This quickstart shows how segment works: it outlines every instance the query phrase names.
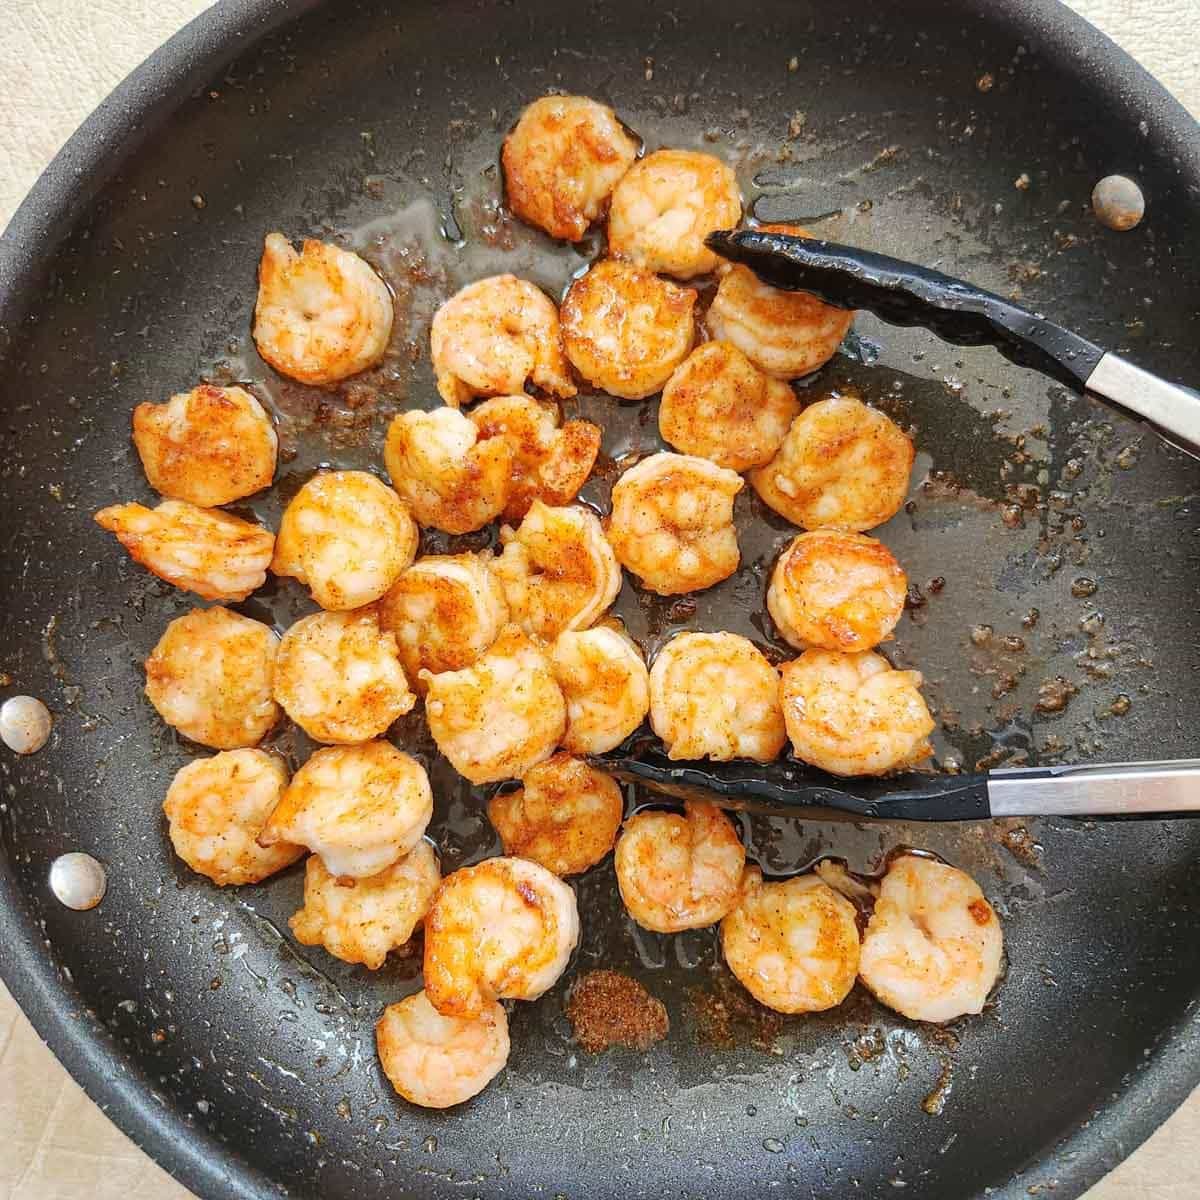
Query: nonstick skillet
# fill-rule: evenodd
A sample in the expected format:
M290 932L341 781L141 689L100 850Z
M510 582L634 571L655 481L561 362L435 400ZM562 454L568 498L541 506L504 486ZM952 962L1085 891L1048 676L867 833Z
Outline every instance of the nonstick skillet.
M51 745L31 758L0 757L0 969L34 1024L109 1115L202 1197L733 1196L1075 1196L1139 1143L1200 1079L1194 1007L1200 988L1200 826L1192 821L858 826L739 816L753 856L778 873L833 853L866 870L898 844L924 845L976 874L1004 918L1010 966L991 1009L944 1032L903 1022L857 992L835 1013L787 1020L753 1007L727 977L708 932L665 939L635 932L621 913L608 865L578 883L585 932L574 973L603 964L634 974L669 1007L671 1035L649 1051L587 1055L572 1040L559 988L514 1012L511 1065L482 1097L446 1115L410 1109L392 1095L375 1064L370 1028L382 1005L418 985L419 958L396 959L375 975L297 946L285 931L302 885L296 870L259 887L219 892L171 858L158 807L171 774L197 753L163 728L141 697L141 662L167 622L190 602L132 566L90 522L103 503L149 497L127 438L130 408L208 379L245 379L277 409L285 455L277 488L253 508L266 520L320 462L378 468L381 423L399 407L434 403L423 324L448 287L505 268L557 292L586 260L505 219L495 164L500 138L524 102L554 87L606 98L649 144L704 145L734 162L761 219L800 219L827 236L934 266L1009 295L1171 379L1200 380L1200 139L1182 109L1099 34L1049 0L880 0L862 7L790 1L664 8L620 0L602 4L226 4L204 15L144 65L73 138L14 219L0 250L3 410L0 654L6 689L43 696L57 716ZM926 672L942 766L1196 756L1198 468L1131 424L985 350L961 350L862 318L857 335L804 393L851 386L914 429L919 454L909 506L881 532L916 585L890 656ZM396 290L403 334L384 368L323 397L282 384L254 355L248 328L261 235L275 229L347 239L386 274ZM782 653L761 617L765 570L790 531L746 496L738 510L745 568L687 605L650 602L627 585L618 609L650 650L675 628L730 628ZM479 794L459 789L411 722L395 736L428 757L440 802L434 831L449 869L493 849ZM92 852L109 870L108 896L88 914L59 907L47 888L49 862L71 849ZM1102 229L1087 208L1092 184L1114 170L1136 177L1148 198L1144 223L1125 235ZM577 407L606 425L606 455L655 447L653 408L584 396ZM282 583L245 609L283 626L306 608L298 590ZM610 479L602 472L585 496L602 506ZM285 736L278 747L298 760L307 748Z

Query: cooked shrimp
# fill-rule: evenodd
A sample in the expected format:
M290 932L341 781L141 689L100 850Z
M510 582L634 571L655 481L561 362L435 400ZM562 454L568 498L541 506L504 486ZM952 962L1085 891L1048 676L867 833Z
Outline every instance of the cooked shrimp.
M505 1066L510 1050L507 1016L502 1006L494 1001L483 1005L478 1015L468 1018L441 1015L431 1004L424 989L386 1008L376 1026L377 1051L382 1069L397 1093L409 1102L426 1108L443 1109L465 1102L482 1091Z
M627 134L610 107L586 97L552 95L540 98L524 109L517 123L504 142L501 156L507 201L514 214L557 238L578 241L584 237L590 224L603 216L611 191L637 157L638 143Z
M314 753L295 775L258 839L265 846L281 841L295 842L320 855L332 876L360 879L375 875L410 852L421 839L432 815L432 794L426 772L416 760L382 740L359 745L323 748Z
M615 599L622 582L620 566L596 514L580 506L551 508L537 499L516 531L506 526L500 531L504 549L493 568L502 584L512 619L531 635L549 641L565 630L585 628L595 623Z
M700 456L736 472L767 463L778 449L801 406L789 385L760 372L739 349L725 342L708 342L698 347L674 372L663 391L659 412L659 430L664 440L683 453Z
M420 525L459 535L476 530L496 518L506 506L511 488L510 476L514 460L514 449L506 438L482 439L474 423L454 408L444 407L429 412L412 410L399 414L389 425L384 452L385 464L394 487L411 509Z
M519 778L554 751L565 730L566 706L542 649L517 627L510 625L474 665L461 670L436 673L422 670L420 678L427 684L426 713L430 731L440 751L461 775L476 784Z
M382 967L388 953L405 945L424 918L442 878L436 854L429 842L421 839L407 854L375 875L355 880L341 880L329 872L319 855L310 855L306 865L303 905L288 921L296 940L305 945L321 945L334 956L346 962L362 964L373 970Z
M133 439L149 484L162 495L204 507L216 507L246 497L271 485L276 467L277 437L270 418L255 397L242 388L201 385L188 392L176 394L166 404L140 403L133 412Z
M521 394L527 383L562 399L576 393L562 349L558 312L549 298L534 284L506 274L482 279L463 288L438 309L431 324L431 354L439 392L447 404L456 408L478 396Z
M498 998L536 1000L560 977L579 938L579 919L573 890L541 865L524 859L500 856L454 872L443 881L425 921L424 977L429 1001L442 1015L476 1017Z
M794 524L809 529L832 527L860 532L884 523L900 509L907 493L914 452L911 440L885 415L851 396L834 396L810 405L794 420L776 455L768 464L749 473L750 482L764 502Z
M255 746L279 720L280 710L273 698L273 680L279 639L268 626L220 607L193 610L171 621L146 661L146 696L165 722L191 740L220 750Z
M583 377L606 392L625 399L642 399L660 390L691 348L695 337L694 308L697 296L695 291L661 279L649 271L611 260L602 260L570 286L562 306L563 338L568 358Z
M162 806L168 821L168 833L176 854L192 869L221 886L257 883L294 862L305 853L301 846L284 843L262 848L256 840L267 818L287 786L287 771L280 758L257 749L236 749L191 762L176 773Z
M502 515L509 520L521 520L535 499L557 506L570 503L589 477L601 443L601 429L589 421L571 420L559 426L559 415L554 407L525 395L492 398L478 405L468 414L482 439L505 438L514 450L508 499Z
M811 648L782 666L780 696L788 735L797 757L830 773L844 776L877 775L915 765L933 753L927 739L935 724L919 690L920 672L894 670L884 657L869 651L853 655Z
M204 509L180 500L165 500L152 510L135 503L110 506L98 511L93 519L105 530L114 533L135 561L172 585L210 600L243 600L264 583L274 547L275 535L262 527L222 512Z
M864 984L881 1002L913 1020L943 1023L965 1014L978 1014L999 977L1004 940L999 920L975 880L962 871L927 857L905 854L893 860L883 880L864 939L859 973Z
M309 588L315 601L326 610L350 610L370 603L382 596L415 557L419 537L417 527L400 497L372 474L362 471L322 471L309 480L294 496L283 514L271 568L276 575L294 577Z
M394 316L391 294L386 284L360 256L330 243L305 238L300 253L279 231L267 234L259 267L259 285L252 332L260 356L280 373L304 383L317 385L337 382L373 366L382 359L391 334Z
M501 585L490 566L491 554L462 553L454 556L424 556L407 569L378 604L380 627L395 637L400 659L410 681L417 681L422 670L434 673L457 670L471 665L490 647L508 621L509 615Z
M665 596L708 588L736 571L740 555L733 519L733 500L744 484L740 476L703 458L661 451L644 459L623 474L612 489L612 510L606 531L620 563L639 577L646 589Z
M721 923L722 951L733 974L761 1004L785 1014L817 1012L836 1007L850 993L859 971L860 945L855 906L813 873L764 884L759 868L747 867L736 905Z
M665 149L649 154L630 168L613 191L608 228L609 250L615 257L626 259L640 267L686 279L715 270L720 259L704 245L704 238L713 231L734 228L742 216L742 203L736 176L730 167L711 155L694 151Z
M787 740L780 706L778 672L746 637L726 632L706 633L686 632L675 635L659 652L650 669L650 723L672 759L710 758L721 762L740 757L769 762L777 756Z
M321 612L302 618L289 628L280 642L275 664L274 695L290 718L316 741L343 744L362 743L383 734L397 718L412 709L417 697L408 688L393 634L381 632L378 614L371 607L349 612Z
M749 267L731 264L723 275L705 319L711 336L733 344L766 374L785 380L807 375L828 361L836 352L853 322L854 312L826 304L810 293L778 290L762 282ZM764 225L764 231L811 237L800 227L785 225Z
M488 816L502 839L505 854L535 861L558 876L578 874L597 864L613 847L623 814L623 798L617 783L608 775L587 765L582 759L561 752L531 769L522 780L522 789L496 794L488 804Z
M714 805L704 801L688 801L684 813L642 810L627 820L615 847L615 867L620 894L627 910L639 926L666 934L707 926L724 918L737 901L740 881L745 864L745 850L729 817Z
M599 754L614 748L641 725L649 709L649 675L640 650L622 628L605 623L588 630L563 632L554 642L550 656L551 668L567 703L567 729L561 740L563 748L577 754Z
M852 653L870 649L888 637L903 613L907 587L906 575L885 545L865 535L834 530L820 530L799 534L776 561L767 593L767 607L783 639L800 650L809 646Z

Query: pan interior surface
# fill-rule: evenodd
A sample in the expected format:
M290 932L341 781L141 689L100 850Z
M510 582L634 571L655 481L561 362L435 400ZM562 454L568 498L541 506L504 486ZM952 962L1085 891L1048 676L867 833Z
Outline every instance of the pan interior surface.
M839 1011L789 1019L753 1005L723 968L711 930L661 938L630 925L607 862L577 882L584 932L574 969L540 1002L515 1006L509 1068L483 1096L448 1114L415 1110L395 1098L374 1061L373 1024L384 1005L419 987L420 956L394 957L376 974L298 945L286 930L302 889L300 868L258 886L220 892L171 856L159 804L173 773L198 753L159 722L142 695L142 662L168 622L192 602L131 564L90 521L96 508L129 498L152 503L128 436L131 407L208 381L246 381L280 417L281 481L246 506L275 528L282 505L319 465L381 469L382 430L396 410L436 405L425 332L435 304L470 279L509 270L558 296L603 243L566 248L511 220L502 208L498 145L524 103L554 89L606 99L647 144L707 148L735 165L754 214L929 265L1005 294L1171 378L1200 380L1193 316L1200 308L1200 162L1177 142L1157 92L1108 84L1048 5L883 3L845 14L805 0L767 0L742 19L714 6L495 4L326 5L262 39L160 118L163 126L122 162L36 281L5 299L0 668L16 690L41 696L57 715L51 745L30 759L0 758L0 875L11 933L0 959L26 1009L116 1119L204 1197L757 1196L773 1186L801 1195L1073 1197L1135 1145L1195 1081L1192 1016L1200 963L1200 823L1036 821L938 828L814 823L740 815L752 857L781 874L833 853L866 870L899 844L928 847L976 876L1005 921L1008 974L985 1015L941 1030L903 1021L857 989ZM909 505L880 532L915 586L889 658L922 671L939 720L938 761L963 766L1191 756L1200 628L1194 581L1200 525L1195 464L1135 425L983 350L963 350L862 317L850 344L802 393L852 388L914 430L918 454ZM394 287L399 320L382 367L329 393L287 384L256 357L249 327L263 234L338 239L370 259ZM761 613L771 561L794 532L746 493L737 502L743 569L690 604L650 599L627 582L616 610L650 651L677 628L732 629L785 656ZM562 1003L573 976L600 965L631 973L668 1006L672 1032L650 1051L589 1055L574 1043ZM397 726L395 739L428 762L439 806L432 831L447 871L496 850L481 798L437 759L416 717ZM604 461L660 448L654 407L585 394L565 408L605 426ZM108 896L89 914L58 907L46 884L51 860L84 849L108 866ZM1149 198L1143 227L1122 236L1100 228L1087 207L1093 183L1115 169L1137 177ZM282 628L312 607L300 588L280 580L239 609ZM601 470L583 497L603 509L615 471ZM296 765L309 750L293 732L274 742Z

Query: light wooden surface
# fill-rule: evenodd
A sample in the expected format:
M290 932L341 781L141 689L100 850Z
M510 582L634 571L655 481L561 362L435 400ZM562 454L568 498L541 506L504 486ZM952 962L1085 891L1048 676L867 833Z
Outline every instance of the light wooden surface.
M4 83L0 125L0 228L65 138L111 88L153 48L206 6L202 0L0 0L0 78ZM57 1063L0 984L0 1200L186 1200L191 1194L158 1168L102 1115ZM1200 117L1200 0L1070 0L1074 6L1138 58ZM1200 1099L1198 1092L1152 1139L1090 1193L1086 1200L1196 1200L1200 1193Z

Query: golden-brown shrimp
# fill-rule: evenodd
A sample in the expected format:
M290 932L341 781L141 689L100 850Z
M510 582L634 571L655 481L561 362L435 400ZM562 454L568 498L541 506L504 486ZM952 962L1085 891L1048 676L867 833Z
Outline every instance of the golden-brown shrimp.
M411 710L417 699L408 687L393 634L381 632L378 615L371 607L349 612L320 612L300 619L289 628L281 640L275 662L274 695L289 717L317 742L352 744L368 741L384 733L397 718Z
M243 600L264 583L275 543L274 534L260 526L219 511L201 508L180 500L164 500L152 510L134 502L106 507L95 514L95 523L115 535L136 562L174 586L209 600Z
M767 606L782 638L800 650L809 646L851 653L868 650L888 637L903 613L907 587L906 575L886 546L866 535L828 529L801 533L791 542L775 564L767 594Z
M898 511L905 501L914 454L912 442L888 417L851 396L834 396L810 405L793 422L773 460L750 473L749 480L763 501L791 522L806 529L833 528L862 531L884 523Z
M700 457L660 452L645 458L623 474L614 486L607 535L620 563L639 577L644 587L659 594L668 595L704 589L726 578L737 569L740 555L733 519L734 498L744 485L739 474Z
M860 944L855 906L814 874L804 874L783 880L764 883L760 869L748 866L744 874L737 903L720 924L723 954L733 974L759 1002L778 1012L789 1014L825 1011L840 1004L853 988L859 970Z
M259 837L261 846L284 841L297 843L320 855L331 875L360 879L375 875L411 851L423 835L432 815L432 794L426 772L416 760L382 740L359 745L323 748L314 753L295 775Z
M420 677L427 684L426 711L430 731L440 751L461 775L476 784L520 778L539 762L549 757L565 732L566 707L543 650L516 626L510 625L473 666L437 674L424 670Z
M257 883L294 862L305 853L301 846L284 843L262 848L256 841L264 823L287 786L287 771L280 758L257 749L236 749L191 762L176 773L162 806L168 821L168 833L176 854L192 869L221 886Z
M583 377L606 392L625 399L642 399L660 390L692 347L695 336L694 309L697 293L625 263L603 259L571 284L562 306L563 340L568 358Z
M641 725L649 709L649 675L640 650L622 628L605 623L588 630L563 632L554 642L550 656L551 668L567 703L567 729L561 740L563 748L575 754L600 754L614 748Z
M464 553L450 556L427 556L419 559L402 574L378 605L380 627L395 636L400 658L410 682L419 680L420 672L438 673L470 667L493 643L510 618L503 590L490 565L491 554Z
M674 372L663 391L659 412L659 431L664 440L683 453L702 457L737 472L769 462L776 452L801 406L790 386L759 371L740 350L725 341L701 344Z
M163 496L205 507L217 507L250 495L272 485L276 464L277 438L271 419L254 396L240 387L217 387L205 384L174 396L166 404L142 403L135 408L132 421L133 439L149 484Z
M615 867L619 890L627 911L641 927L666 934L706 926L723 919L737 901L746 852L729 817L714 805L704 801L688 801L684 813L643 810L628 818L615 847Z
M505 438L514 450L508 499L502 514L508 520L521 520L535 499L556 507L572 501L591 473L601 442L601 428L587 421L571 420L559 425L559 415L554 406L523 395L496 397L477 405L468 415L479 431L480 439Z
M475 1017L497 999L537 1000L560 977L579 938L579 918L573 890L540 864L519 858L497 857L454 872L443 881L425 921L424 979L429 1001L443 1015Z
M505 854L537 862L560 877L584 872L600 861L613 847L623 814L623 797L617 783L608 775L587 765L582 759L559 753L531 769L523 778L520 790L496 794L488 804L488 816L501 838Z
M431 326L431 354L439 392L447 404L456 408L478 396L512 395L523 391L527 382L556 397L567 398L576 393L562 349L558 312L549 298L533 284L506 273L480 280L463 288L436 310Z
M516 531L506 526L500 531L505 550L492 566L503 587L512 620L530 634L549 642L564 630L585 628L595 623L615 599L622 582L620 567L597 515L582 506L551 508L536 499Z
M415 557L419 536L417 527L400 497L372 474L362 471L322 471L309 480L295 495L283 513L271 568L275 575L294 577L311 591L314 600L324 609L339 611L357 608L375 601L386 592Z
M651 725L673 759L711 758L720 762L742 757L767 762L778 756L786 741L783 715L779 703L779 673L747 638L727 632L706 633L686 632L675 635L658 653L649 672Z
M389 425L384 451L385 465L395 489L411 509L420 525L455 534L467 533L481 528L502 513L509 499L514 449L506 438L482 439L474 423L454 408L444 407L429 412L412 410L399 414Z
M617 185L612 195L608 231L610 253L644 268L686 279L715 270L720 259L703 244L707 234L733 228L741 220L742 201L734 170L711 155L695 151L664 149L650 154L632 166Z
M442 1110L464 1102L481 1092L505 1066L510 1050L507 1015L501 1005L493 1001L484 1005L476 1017L442 1016L430 1003L425 989L387 1007L376 1025L377 1052L382 1069L397 1093L412 1104Z
M220 750L255 746L279 720L280 711L272 696L278 639L269 626L219 607L193 610L171 621L146 661L146 696L165 722L193 741Z
M507 202L515 215L555 237L577 242L584 237L590 224L603 216L611 190L638 156L638 143L626 133L611 108L587 97L548 95L527 105L516 125L505 139L501 155Z
M332 955L348 963L362 964L373 970L382 967L388 953L406 945L425 917L441 879L437 856L431 844L421 839L407 854L375 875L355 880L339 879L329 872L319 855L310 855L306 865L303 906L289 919L289 925L298 942L310 946L321 945Z
M884 657L870 651L854 655L809 648L796 659L782 665L780 694L786 726L796 757L831 773L844 776L878 775L919 763L933 752L926 738L935 726L919 689L920 672L894 670Z
M962 871L921 855L904 854L893 860L883 880L864 939L859 971L861 980L882 1003L913 1020L941 1023L966 1014L979 1014L1000 973L1004 940L999 920L976 882Z
M386 284L360 256L332 244L306 238L299 253L280 232L268 233L259 267L259 283L253 333L260 356L280 373L307 384L332 384L375 365L384 355L391 333L394 315L391 294Z

